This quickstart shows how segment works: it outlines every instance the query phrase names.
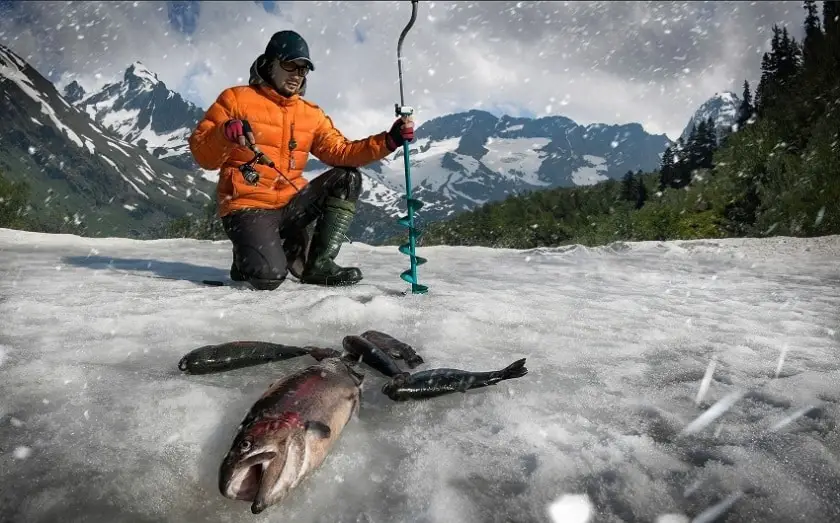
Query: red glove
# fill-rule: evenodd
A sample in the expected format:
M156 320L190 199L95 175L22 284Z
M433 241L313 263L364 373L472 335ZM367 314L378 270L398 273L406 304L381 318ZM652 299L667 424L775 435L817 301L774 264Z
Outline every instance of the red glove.
M243 142L242 137L246 138L251 144L255 144L255 139L249 123L247 120L232 119L224 123L224 134L227 140L240 145L248 145Z
M414 124L410 117L407 121L402 118L398 118L394 123L386 136L386 144L389 150L393 152L394 151L405 143L411 143L414 139Z

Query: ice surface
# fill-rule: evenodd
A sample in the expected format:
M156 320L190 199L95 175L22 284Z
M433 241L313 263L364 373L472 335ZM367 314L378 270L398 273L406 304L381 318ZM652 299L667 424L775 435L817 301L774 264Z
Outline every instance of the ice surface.
M419 268L420 281L431 286L428 296L399 296L406 286L399 278L408 261L395 248L345 244L337 262L358 265L366 272L363 284L346 290L305 287L290 280L275 292L261 293L153 277L225 278L231 259L227 241L88 239L0 230L0 504L0 520L35 522L267 522L549 522L552 507L574 517L585 516L582 500L592 504L589 522L648 521L807 522L840 521L838 309L840 237L619 244L601 248L570 247L524 251L441 247L418 249L430 261ZM176 367L180 356L199 345L242 339L339 347L342 336L378 328L412 344L431 366L491 371L527 356L528 376L489 388L415 403L393 403L378 391L384 379L370 373L359 420L352 421L322 468L282 505L255 516L247 503L227 500L216 489L218 467L245 412L274 379L313 361L307 358L215 375L183 376ZM683 431L717 403L716 418L695 433ZM698 406L695 402L712 360L716 364Z

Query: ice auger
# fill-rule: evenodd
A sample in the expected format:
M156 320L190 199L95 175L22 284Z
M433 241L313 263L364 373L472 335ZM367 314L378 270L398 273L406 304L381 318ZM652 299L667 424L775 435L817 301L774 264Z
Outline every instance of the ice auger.
M410 268L401 273L400 277L411 285L412 294L425 294L428 290L427 286L417 283L417 266L424 264L427 260L421 257L416 256L416 242L421 233L414 225L414 213L423 207L422 201L411 197L410 153L409 144L404 142L403 149L406 189L406 197L407 215L399 218L397 222L408 229L408 243L399 246L399 252L409 256ZM412 12L410 20L400 35L397 48L397 59L399 76L400 96L400 103L394 105L397 117L404 117L413 115L413 109L405 105L403 86L401 49L404 39L416 20L418 0L412 0Z

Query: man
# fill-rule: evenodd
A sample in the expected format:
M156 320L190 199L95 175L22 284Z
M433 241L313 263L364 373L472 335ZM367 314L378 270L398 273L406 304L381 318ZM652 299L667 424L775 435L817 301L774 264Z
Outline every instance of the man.
M225 231L234 246L231 279L248 282L257 290L275 290L290 272L303 283L326 285L352 285L363 278L357 267L341 267L334 262L355 212L355 206L362 187L361 175L357 168L382 159L414 138L411 118L397 118L390 130L356 141L346 139L320 107L302 98L305 93L307 74L315 70L306 41L295 31L280 31L272 36L265 50L251 66L249 85L231 87L222 92L189 138L191 152L199 165L208 170L220 169L217 191L219 212ZM302 175L309 153L333 168L308 182ZM256 153L264 153L264 162L252 164ZM313 233L309 226L317 220Z

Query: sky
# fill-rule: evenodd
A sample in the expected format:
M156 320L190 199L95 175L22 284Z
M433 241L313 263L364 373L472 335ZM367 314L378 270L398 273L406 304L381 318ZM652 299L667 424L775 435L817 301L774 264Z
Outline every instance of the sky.
M771 25L783 22L799 38L804 12L799 2L433 2L419 2L417 19L402 48L405 103L415 108L417 123L459 110L484 109L497 115L528 116L564 115L581 124L638 122L649 132L677 138L696 109L709 98L728 89L739 94L744 79L757 84L761 54L768 49ZM60 87L75 79L90 91L120 78L129 64L140 60L171 88L205 109L227 87L247 82L248 69L275 31L294 29L307 39L317 69L310 78L306 97L321 106L350 138L361 138L390 127L399 95L396 43L411 14L411 1L353 2L146 2L15 2L0 0L0 43L9 46Z

